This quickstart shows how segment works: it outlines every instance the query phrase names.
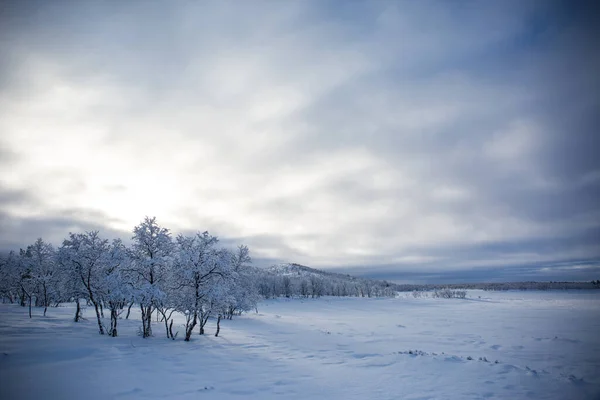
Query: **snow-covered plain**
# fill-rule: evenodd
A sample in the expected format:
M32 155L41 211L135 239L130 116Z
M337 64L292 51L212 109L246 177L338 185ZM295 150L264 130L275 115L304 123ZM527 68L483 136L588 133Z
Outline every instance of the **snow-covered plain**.
M163 323L154 323L154 338L143 339L137 335L139 315L133 313L129 320L119 320L120 336L116 338L98 336L92 310L88 309L84 323L72 323L73 307L69 305L50 309L46 318L36 309L32 320L28 319L26 309L14 305L0 304L0 399L134 399L163 398L189 399L212 398L302 399L313 398L342 399L595 399L600 397L600 291L536 292L495 292L469 291L467 300L415 298L409 293L394 299L340 298L270 300L260 303L258 311L222 323L221 335L214 338L214 322L210 322L205 337L194 334L192 342L166 340Z

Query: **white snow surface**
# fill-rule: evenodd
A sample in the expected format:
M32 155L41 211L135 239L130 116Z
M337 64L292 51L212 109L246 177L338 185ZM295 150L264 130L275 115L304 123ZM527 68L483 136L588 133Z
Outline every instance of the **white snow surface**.
M250 313L222 323L221 336L214 337L214 321L209 322L206 336L194 334L191 342L182 341L183 327L176 341L166 340L163 323L153 323L154 337L145 340L138 336L139 313L119 321L119 338L98 336L92 307L85 310L86 322L73 323L73 305L49 309L46 318L38 308L30 321L25 307L0 304L0 399L239 399L243 398L274 399L587 399L600 399L600 291L536 292L495 292L469 291L467 299L414 298L408 293L394 299L338 298L269 300L259 304L258 313Z

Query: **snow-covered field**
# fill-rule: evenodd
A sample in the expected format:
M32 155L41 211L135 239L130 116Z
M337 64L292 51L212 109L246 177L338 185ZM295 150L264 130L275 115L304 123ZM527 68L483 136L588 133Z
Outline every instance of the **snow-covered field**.
M50 308L46 318L36 309L32 320L28 319L26 309L14 305L0 304L0 399L145 399L149 398L206 399L252 398L263 399L305 399L309 398L346 399L595 399L600 397L600 292L489 292L469 291L467 300L414 298L409 294L393 299L338 298L275 300L259 303L259 313L252 313L223 322L220 337L214 337L214 321L209 324L206 336L194 335L192 342L166 340L163 323L154 323L154 338L143 339L136 335L139 324L138 314L120 322L119 338L102 337L97 334L92 309L86 311L87 322L72 323L73 307Z

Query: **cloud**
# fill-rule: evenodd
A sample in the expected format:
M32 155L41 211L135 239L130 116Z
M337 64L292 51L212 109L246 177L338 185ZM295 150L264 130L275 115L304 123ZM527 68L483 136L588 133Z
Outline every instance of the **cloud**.
M22 2L9 5L2 14L0 72L0 199L4 218L12 228L0 231L0 242L12 246L71 227L96 226L110 232L127 232L146 215L153 215L176 233L207 229L227 242L246 241L257 259L297 262L319 267L382 266L387 271L457 271L467 265L481 266L600 258L600 249L592 244L600 224L597 147L600 53L596 48L592 6L536 2L455 3L427 2L247 2L140 3L87 3Z
M0 211L0 222L3 228L2 234L0 237L0 249L7 251L10 250L17 250L33 243L38 237L42 237L49 242L57 246L61 245L63 240L67 237L69 232L100 231L102 236L107 238L114 239L118 238L127 241L131 235L127 232L119 231L107 227L105 220L101 219L99 215L90 215L84 210L72 210L67 213L60 213L49 216L36 216L28 217L13 216L3 211Z

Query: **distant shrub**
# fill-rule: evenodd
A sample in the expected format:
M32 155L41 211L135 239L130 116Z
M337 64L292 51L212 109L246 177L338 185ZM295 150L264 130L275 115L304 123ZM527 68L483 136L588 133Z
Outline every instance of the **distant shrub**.
M444 288L446 289L435 290L432 296L435 298L446 298L448 299L453 298L457 298L462 299L466 298L466 291L462 290L453 290L448 288Z

